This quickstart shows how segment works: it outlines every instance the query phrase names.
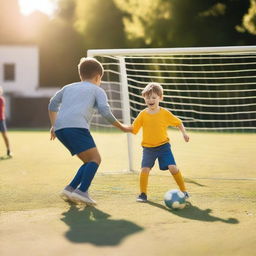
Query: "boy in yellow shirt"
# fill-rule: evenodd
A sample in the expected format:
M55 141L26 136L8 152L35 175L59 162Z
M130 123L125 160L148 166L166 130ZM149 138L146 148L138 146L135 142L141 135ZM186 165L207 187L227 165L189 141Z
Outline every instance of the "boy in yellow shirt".
M158 159L160 170L169 170L180 189L188 200L189 196L186 190L183 178L179 169L177 166L170 147L167 131L168 126L175 126L182 132L184 140L188 143L189 137L186 132L181 120L166 109L159 106L160 101L163 100L163 89L161 85L157 83L149 83L142 92L147 108L141 111L132 124L132 133L137 134L141 126L143 130L143 138L142 143L143 151L143 155L140 178L140 194L137 198L138 202L147 202L147 189L149 172L154 165L156 159Z

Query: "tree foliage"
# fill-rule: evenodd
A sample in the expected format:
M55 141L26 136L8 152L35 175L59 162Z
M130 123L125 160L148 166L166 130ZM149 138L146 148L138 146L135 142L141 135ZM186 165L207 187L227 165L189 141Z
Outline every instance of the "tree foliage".
M250 7L247 14L243 17L243 25L246 30L250 33L254 35L256 35L256 0L251 0L250 3ZM244 30L243 31L244 33Z
M17 1L18 0L11 0L7 1L3 0L0 0L0 7L1 5L0 12L0 43L3 44L9 44L22 43L24 38L23 39L21 25L22 17L19 11L19 7Z
M240 45L255 44L256 26L256 0L134 0L51 0L56 2L58 7L54 16L50 18L39 11L25 17L20 14L18 0L0 0L0 44L35 44L39 46L40 52L40 85L45 86L60 86L78 79L77 66L80 57L85 56L87 49L95 48L160 47L209 46Z
M119 6L127 15L124 20L126 26L125 28L129 38L132 42L137 40L149 47L164 47L203 46L234 45L248 44L252 44L255 39L247 33L243 33L239 28L241 26L242 20L250 5L250 0L192 0L157 0L153 1L149 0L115 0ZM253 24L255 29L256 24Z
M76 0L76 8L74 20L74 26L79 33L84 36L86 42L87 48L118 48L125 47L125 36L123 23L122 21L123 15L120 9L119 10L112 0L105 1L99 0Z

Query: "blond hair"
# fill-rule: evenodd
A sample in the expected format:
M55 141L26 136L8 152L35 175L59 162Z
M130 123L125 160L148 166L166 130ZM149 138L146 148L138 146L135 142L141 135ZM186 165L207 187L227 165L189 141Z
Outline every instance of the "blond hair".
M82 58L81 58L79 63L78 66L78 70L79 74L82 79L91 79L98 75L100 75L102 78L104 71L104 69L102 65L99 61L94 58L88 57L84 57Z
M149 83L144 89L143 88L142 95L143 97L151 95L153 93L157 94L160 97L164 96L163 95L163 90L162 86L158 83L154 82Z

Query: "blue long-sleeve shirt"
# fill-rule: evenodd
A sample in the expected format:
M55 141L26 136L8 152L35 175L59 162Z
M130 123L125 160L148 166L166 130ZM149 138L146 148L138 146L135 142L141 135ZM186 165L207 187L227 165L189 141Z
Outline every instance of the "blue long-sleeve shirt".
M114 123L116 120L111 111L107 100L107 96L104 90L98 86L88 82L77 82L65 86L54 95L50 100L48 108L50 111L57 112L57 116L54 127L54 131L64 128L84 128L89 129L91 118L97 108L99 112L105 119L107 119L110 123Z

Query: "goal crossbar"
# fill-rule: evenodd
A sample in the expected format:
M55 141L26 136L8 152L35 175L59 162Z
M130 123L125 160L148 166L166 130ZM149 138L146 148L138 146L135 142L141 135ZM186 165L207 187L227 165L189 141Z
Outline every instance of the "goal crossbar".
M189 54L198 54L202 55L202 54L225 53L232 53L237 52L237 53L241 52L246 53L252 53L256 54L256 46L227 46L225 47L203 47L181 48L143 48L137 49L139 48L129 49L91 49L87 51L87 55L88 57L97 56L106 56L110 55L119 56L152 55L153 52L155 56L161 54L166 55L171 53L174 54L182 54L180 53Z

